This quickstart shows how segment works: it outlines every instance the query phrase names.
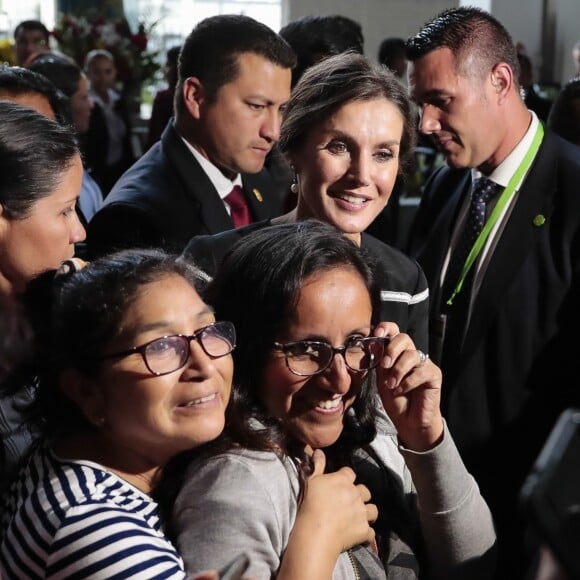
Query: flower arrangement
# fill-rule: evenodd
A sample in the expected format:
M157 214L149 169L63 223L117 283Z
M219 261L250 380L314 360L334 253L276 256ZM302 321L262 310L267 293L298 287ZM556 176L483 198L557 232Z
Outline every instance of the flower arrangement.
M93 49L105 49L112 53L115 59L117 71L117 80L127 84L151 80L159 69L160 65L157 60L158 51L147 51L149 36L154 25L147 27L144 23L140 23L137 32L133 33L126 18L108 22L103 16L97 16L92 18L84 16L80 17L65 14L60 16L59 20L52 33L61 51L75 60L82 68L86 54Z

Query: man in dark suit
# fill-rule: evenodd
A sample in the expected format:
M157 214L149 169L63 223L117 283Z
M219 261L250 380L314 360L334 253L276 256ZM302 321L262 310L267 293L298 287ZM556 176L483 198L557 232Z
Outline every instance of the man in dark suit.
M294 54L286 42L268 27L246 16L221 15L209 18L198 24L186 40L179 59L179 75L175 101L176 117L167 125L160 142L156 144L122 176L108 196L103 207L90 222L87 237L90 253L94 256L123 247L152 246L181 249L193 235L221 232L241 223L232 219L242 203L245 222L270 218L282 213L283 195L276 190L271 179L263 167L266 156L278 138L282 111L290 93L291 69L295 63ZM229 194L235 189L239 198L233 202Z
M504 27L489 14L474 8L455 8L440 14L408 41L411 93L421 111L420 131L435 138L449 165L433 175L427 187L411 233L410 253L418 259L429 281L431 296L430 354L440 360L443 372L443 402L446 419L470 472L475 476L496 520L500 545L500 578L521 579L529 567L530 558L524 547L524 523L517 502L518 490L561 410L580 403L577 372L572 363L577 355L577 341L573 340L580 318L580 151L544 128L521 100L518 83L518 61L513 43Z

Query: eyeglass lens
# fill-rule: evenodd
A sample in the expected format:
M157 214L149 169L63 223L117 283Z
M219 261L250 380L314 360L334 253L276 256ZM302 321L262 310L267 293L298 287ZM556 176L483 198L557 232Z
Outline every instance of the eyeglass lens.
M232 325L225 323L217 323L202 329L190 337L177 335L159 338L148 344L144 352L145 361L150 371L157 374L164 374L172 372L184 366L190 354L190 340L197 339L207 356L220 357L229 354L235 346L235 332Z
M302 375L312 375L323 371L330 365L336 353L343 354L347 366L353 370L358 371L368 370L375 367L383 355L386 342L382 337L355 338L347 343L343 349L336 349L324 342L304 341L286 345L285 352L289 368L294 373Z

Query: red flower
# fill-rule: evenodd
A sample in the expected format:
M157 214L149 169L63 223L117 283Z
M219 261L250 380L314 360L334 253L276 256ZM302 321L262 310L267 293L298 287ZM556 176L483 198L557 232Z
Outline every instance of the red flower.
M148 39L146 35L144 34L132 34L130 39L132 44L142 51L145 51L147 47Z

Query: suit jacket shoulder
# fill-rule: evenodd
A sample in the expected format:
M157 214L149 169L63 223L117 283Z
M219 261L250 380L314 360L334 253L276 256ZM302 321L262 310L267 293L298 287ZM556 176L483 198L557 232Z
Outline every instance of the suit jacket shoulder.
M224 258L237 241L250 234L271 225L270 220L265 220L247 226L212 235L199 235L192 238L186 246L182 253L183 257L194 262L196 266L205 272L209 277L213 277Z
M361 244L363 249L370 257L375 274L376 281L380 289L380 321L389 321L397 323L401 332L409 334L418 348L428 353L428 328L429 294L426 278L419 264L395 248L384 243L370 235L363 233Z
M233 225L223 203L211 181L192 155L170 121L160 140L122 176L106 199L102 208L89 223L88 242L90 250L93 255L123 247L150 246L160 246L180 252L189 239L198 234L212 234L231 229ZM264 219L281 213L282 203L267 172L263 171L255 175L241 175L251 211L255 219Z

